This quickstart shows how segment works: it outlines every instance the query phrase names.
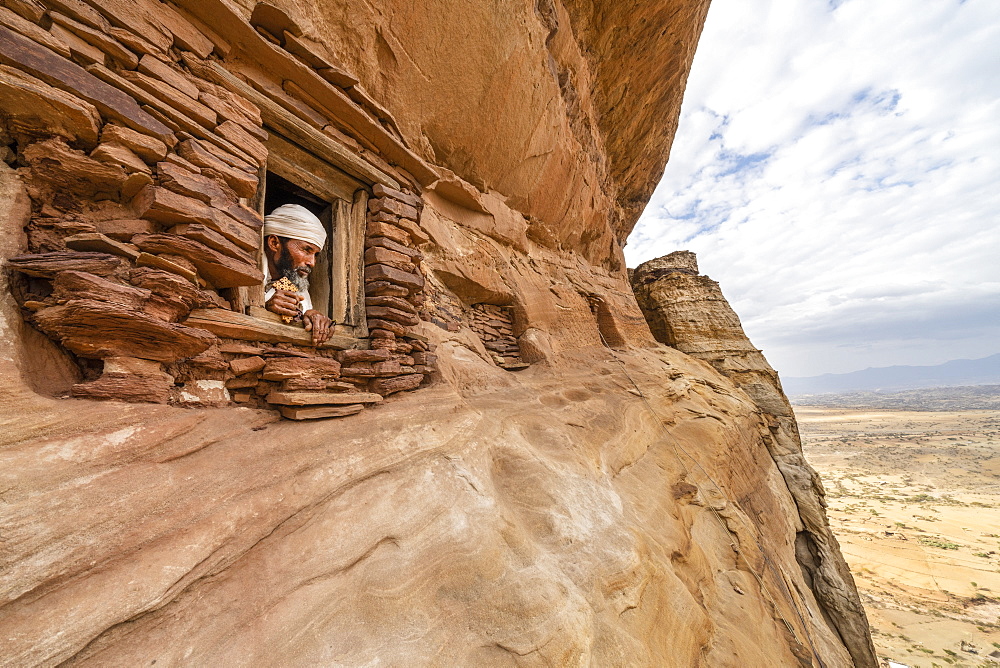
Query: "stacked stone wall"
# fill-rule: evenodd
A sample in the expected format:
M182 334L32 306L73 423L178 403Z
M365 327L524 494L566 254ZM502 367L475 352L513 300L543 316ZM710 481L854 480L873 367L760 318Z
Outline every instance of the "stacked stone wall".
M434 359L426 341L412 332L424 297L418 245L427 240L419 225L421 163L402 146L392 118L316 45L298 37L292 22L279 37L234 15L210 29L195 16L197 9L149 0L98 1L4 0L0 7L0 156L16 168L33 204L25 253L10 260L15 295L27 320L58 343L78 361L84 380L71 388L75 397L200 406L231 404L279 408L288 418L323 417L354 413L396 391L415 389L429 375ZM363 247L366 309L371 340L339 336L324 346L312 346L307 332L247 318L250 289L261 284L262 217L256 206L269 157L262 105L306 139L320 137L320 146L337 149L371 187ZM255 66L226 59L235 54L225 29L267 58ZM341 114L332 114L314 98L322 93L341 104ZM396 168L384 157L394 155L410 169ZM275 85L271 70L284 71Z
M420 310L424 303L425 280L419 267L424 257L414 246L430 241L418 224L421 204L421 198L376 184L374 192L378 197L369 201L364 259L365 307L372 348L391 355L383 361L360 362L356 367L361 371L371 370L373 374L392 374L372 381L372 389L381 394L414 389L422 383L435 359L426 338L413 334L410 330L421 321Z
M469 310L468 319L470 328L477 333L483 342L484 346L498 366L513 370L523 368L527 366L523 361L518 341L514 334L514 327L512 310L508 307L482 303L473 305Z

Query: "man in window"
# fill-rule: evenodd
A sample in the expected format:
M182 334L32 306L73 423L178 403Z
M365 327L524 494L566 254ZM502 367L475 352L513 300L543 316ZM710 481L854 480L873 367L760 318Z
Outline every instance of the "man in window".
M325 245L327 234L320 220L305 207L293 204L286 204L276 208L264 218L265 292L265 308L269 311L281 315L286 322L301 320L306 330L311 332L313 345L317 345L329 339L332 334L332 320L314 309L309 292L309 276L315 265L316 256Z

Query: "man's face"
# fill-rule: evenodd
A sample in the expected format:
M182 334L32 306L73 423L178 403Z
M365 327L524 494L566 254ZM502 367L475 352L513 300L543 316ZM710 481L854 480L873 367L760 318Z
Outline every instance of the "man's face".
M267 246L278 274L286 277L304 288L308 288L308 278L315 265L317 254L321 249L315 245L307 242L295 239L281 239L270 235L267 240Z

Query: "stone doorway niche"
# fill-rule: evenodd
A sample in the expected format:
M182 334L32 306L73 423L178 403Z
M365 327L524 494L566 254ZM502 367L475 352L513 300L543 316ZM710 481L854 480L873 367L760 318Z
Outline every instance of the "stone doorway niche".
M484 303L470 305L468 313L469 327L477 333L496 365L511 371L523 369L529 366L522 358L516 332L515 314L513 307Z
M592 313L596 318L598 330L601 338L604 345L610 348L620 348L625 346L625 340L620 332L616 323L605 300L599 295L593 293L585 295Z

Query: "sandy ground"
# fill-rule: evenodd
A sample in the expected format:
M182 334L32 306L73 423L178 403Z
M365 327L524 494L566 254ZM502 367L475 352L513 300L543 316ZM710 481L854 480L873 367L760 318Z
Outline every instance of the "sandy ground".
M1000 411L919 412L825 408L797 406L796 411L808 460L822 475L827 492L830 521L859 587L872 627L875 644L881 659L911 666L1000 666Z

